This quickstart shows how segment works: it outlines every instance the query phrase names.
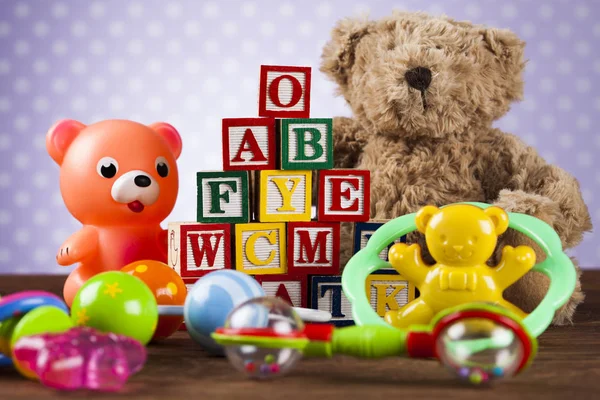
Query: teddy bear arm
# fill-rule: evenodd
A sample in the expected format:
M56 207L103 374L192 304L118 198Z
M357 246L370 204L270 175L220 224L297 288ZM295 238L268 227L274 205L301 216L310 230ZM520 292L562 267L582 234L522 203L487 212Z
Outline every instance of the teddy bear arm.
M409 281L415 284L418 284L424 281L429 270L429 266L424 261L421 254L420 247L418 244L407 245L403 243L399 243L390 248L389 257L389 261L392 266L398 273Z
M84 226L83 228L69 237L60 248L56 258L59 265L67 266L84 260L94 256L98 249L98 234L95 228L88 226Z
M536 264L536 255L534 250L528 246L519 246L515 248L511 246L505 246L502 250L502 257L497 267L490 268L494 276L494 280L500 289L504 290L513 284L527 273Z
M336 168L354 168L358 163L364 147L367 143L366 133L360 125L354 119L345 117L334 117L333 122L334 162Z

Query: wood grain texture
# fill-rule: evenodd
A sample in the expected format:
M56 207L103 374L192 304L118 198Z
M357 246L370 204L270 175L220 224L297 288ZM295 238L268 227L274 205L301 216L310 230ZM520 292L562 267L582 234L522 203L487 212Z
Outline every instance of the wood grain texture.
M518 377L490 389L476 388L462 385L434 361L426 360L391 359L383 361L356 360L349 357L336 357L331 360L305 360L287 377L271 382L250 382L231 368L225 359L210 357L189 339L185 332L180 332L163 343L149 346L149 361L143 370L129 381L123 391L117 394L59 393L44 387L38 383L26 380L10 369L0 369L0 398L13 399L161 399L192 399L199 398L234 399L283 399L335 398L352 399L383 398L464 399L580 399L597 398L600 387L600 271L585 271L582 278L587 301L578 309L575 325L566 327L553 327L541 336L539 353L531 368ZM0 295L27 289L44 289L60 294L65 277L47 276L0 276Z

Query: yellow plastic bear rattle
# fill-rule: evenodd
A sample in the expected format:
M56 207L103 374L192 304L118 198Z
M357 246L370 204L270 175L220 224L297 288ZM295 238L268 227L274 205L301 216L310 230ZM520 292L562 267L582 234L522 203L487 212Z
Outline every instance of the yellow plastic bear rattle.
M503 209L493 206L484 210L473 205L457 204L440 209L433 206L425 206L416 213L416 225L418 230L425 235L427 246L436 264L429 266L422 260L420 245L416 244L409 245L402 243L395 244L389 251L389 261L395 270L412 283L420 290L420 296L398 310L387 311L385 318L387 322L396 327L403 328L417 324L427 324L438 313L444 309L466 303L477 302L488 302L502 306L522 317L527 316L524 312L503 298L503 291L531 269L535 264L536 258L534 250L530 246L503 247L501 260L497 266L491 268L486 263L493 253L497 244L498 237L508 229L508 215Z

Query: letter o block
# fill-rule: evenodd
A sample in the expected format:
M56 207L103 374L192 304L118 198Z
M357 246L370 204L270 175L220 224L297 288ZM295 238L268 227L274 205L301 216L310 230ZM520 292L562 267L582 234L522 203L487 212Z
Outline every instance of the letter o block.
M311 67L278 66L262 65L260 73L259 108L259 116L264 117L291 118L308 118L310 114L310 101Z
M235 225L235 242L236 250L235 269L250 275L285 274L287 271L285 223L249 223Z
M317 214L319 221L342 222L360 222L369 220L370 212L370 172L367 170L321 170L319 173L319 186Z

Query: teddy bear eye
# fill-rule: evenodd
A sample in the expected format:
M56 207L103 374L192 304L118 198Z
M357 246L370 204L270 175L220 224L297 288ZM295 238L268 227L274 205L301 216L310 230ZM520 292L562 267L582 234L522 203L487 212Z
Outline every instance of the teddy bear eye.
M164 178L168 176L169 172L169 167L167 162L165 158L163 157L158 157L156 161L156 170L160 177Z
M108 179L113 178L116 174L118 170L118 164L116 160L110 157L104 157L98 161L97 166L97 171L99 175L103 177Z

